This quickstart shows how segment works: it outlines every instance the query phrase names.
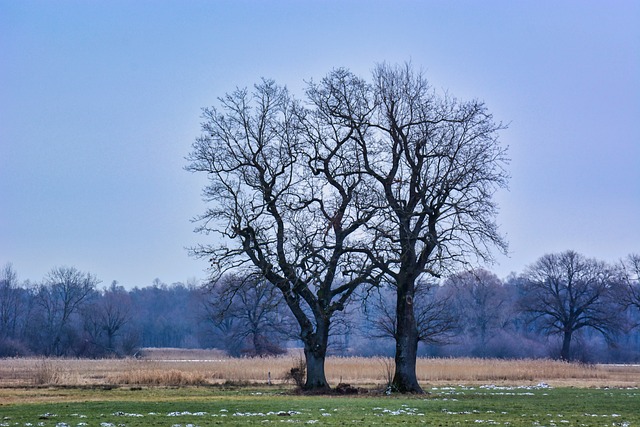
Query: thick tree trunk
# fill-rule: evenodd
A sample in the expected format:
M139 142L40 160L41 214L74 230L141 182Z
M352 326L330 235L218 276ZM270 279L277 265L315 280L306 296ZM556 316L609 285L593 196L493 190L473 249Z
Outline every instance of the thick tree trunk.
M560 356L562 361L569 361L571 356L570 349L571 342L572 338L572 331L565 331L563 337L563 342Z
M325 366L326 348L322 351L312 350L308 350L305 344L305 356L307 368L305 386L304 384L304 389L308 391L328 391L330 388L325 375Z
M297 297L285 286L281 288L285 300L295 317L300 327L300 338L304 345L304 351L306 367L306 379L303 389L307 391L316 392L322 392L330 390L326 377L324 368L327 349L330 320L330 316L321 310L314 310L313 315L314 323L309 317L300 307Z
M324 323L318 322L315 332L307 335L303 336L305 360L306 360L306 380L304 388L306 391L320 392L331 390L326 378L325 371L325 363L328 341L328 332L329 326L328 322Z
M416 365L418 341L418 332L413 303L414 291L413 286L397 286L396 335L395 371L392 383L393 390L403 393L423 393L422 389L418 383L416 373Z

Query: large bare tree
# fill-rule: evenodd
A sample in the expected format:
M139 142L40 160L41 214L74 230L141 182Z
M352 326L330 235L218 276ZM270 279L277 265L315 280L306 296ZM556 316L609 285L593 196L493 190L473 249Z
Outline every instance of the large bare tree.
M355 149L356 144L342 122L326 115L324 111L309 111L293 100L287 90L265 79L251 91L240 89L219 99L219 107L204 109L203 134L194 142L187 170L206 173L210 182L203 194L210 207L198 220L200 233L218 233L223 239L219 245L203 245L193 249L194 254L210 258L213 283L226 272L258 271L269 282L278 288L298 325L307 365L306 388L316 390L328 389L324 368L330 324L335 313L341 311L357 286L373 282L374 267L364 251L366 234L359 232L373 215L376 207L358 169L361 158Z
M374 68L372 83L366 83L344 70L336 70L325 79L339 96L313 98L319 108L351 130L351 137L357 141L362 170L374 182L380 205L375 215L367 224L368 232L375 236L369 249L378 269L384 272L386 279L396 290L396 348L393 387L400 392L422 392L415 371L419 334L414 303L417 284L424 275L438 276L460 265L467 266L473 261L492 261L491 249L506 250L506 243L498 233L495 221L497 208L493 201L495 190L506 186L508 177L505 168L507 162L506 149L498 142L498 132L504 127L495 121L481 101L461 102L447 95L437 96L422 73L414 71L411 65L393 66L382 64Z
M545 255L529 267L524 274L524 280L520 305L522 311L530 315L542 331L550 335L555 334L560 335L562 339L560 358L564 360L571 360L571 344L576 332L588 328L599 331L608 341L623 328L624 321L619 303L623 290L621 282L615 269L597 260L587 258L573 251L567 251L562 253Z
M506 149L497 142L500 128L481 101L461 102L447 96L436 96L421 73L415 73L409 65L394 67L382 65L375 68L371 84L344 69L334 70L318 83L310 83L306 93L309 107L303 108L291 99L287 91L266 80L251 93L241 89L221 99L221 110L205 109L204 135L195 142L188 170L206 172L211 180L204 197L215 205L200 218L202 232L218 231L237 245L215 249L206 245L195 249L196 254L210 257L216 273L251 265L280 290L300 327L308 368L307 388L327 388L323 365L331 316L342 307L358 285L378 283L381 276L396 289L396 354L393 386L401 392L421 392L415 371L419 335L414 305L416 283L425 275L439 275L459 264L491 260L490 248L507 248L495 225L496 207L491 198L496 190L506 185Z

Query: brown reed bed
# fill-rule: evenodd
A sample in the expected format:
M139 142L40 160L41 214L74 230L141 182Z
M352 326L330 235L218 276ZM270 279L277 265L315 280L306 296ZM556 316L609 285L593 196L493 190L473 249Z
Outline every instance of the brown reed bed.
M145 352L143 358L89 360L85 359L53 359L31 358L0 359L0 387L22 387L48 385L73 386L203 386L228 383L237 384L276 384L283 383L290 369L298 363L301 354L295 352L279 357L249 358L229 358L218 352L174 352L165 350ZM461 358L450 359L420 358L417 364L418 381L426 385L475 385L480 384L527 385L545 382L553 386L610 387L640 387L640 365L590 365L547 360L508 360ZM388 358L340 357L328 357L326 365L327 378L332 386L342 382L365 387L384 386L393 372L393 360Z

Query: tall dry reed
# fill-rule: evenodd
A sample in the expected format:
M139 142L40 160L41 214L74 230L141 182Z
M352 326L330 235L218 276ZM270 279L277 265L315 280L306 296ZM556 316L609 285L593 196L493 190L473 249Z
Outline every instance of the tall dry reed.
M220 384L226 382L267 384L270 378L272 383L284 382L293 367L298 366L299 354L276 357L254 358L229 358L218 355L211 359L179 358L166 354L167 359L111 359L97 360L75 359L40 359L36 358L0 359L0 386L59 385L164 385L171 386ZM427 385L488 384L486 383L521 385L544 382L554 385L608 386L640 386L640 366L626 365L587 365L548 360L507 360L463 358L457 359L440 359L422 358L417 360L417 374L420 382ZM388 358L340 357L328 357L326 363L327 380L334 386L341 382L362 386L383 386L390 381L393 370L393 360Z

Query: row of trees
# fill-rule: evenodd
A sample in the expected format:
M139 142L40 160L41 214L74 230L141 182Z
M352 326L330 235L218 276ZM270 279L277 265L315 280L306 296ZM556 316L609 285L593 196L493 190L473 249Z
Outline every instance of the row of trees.
M136 354L142 347L218 348L236 356L263 356L283 353L287 347L300 346L299 330L278 289L267 282L253 283L247 277L227 276L212 287L178 283L169 286L157 280L150 286L128 290L115 283L99 290L96 277L72 268L55 268L39 283L20 282L10 264L0 271L0 356L48 355L82 357L119 357ZM463 356L511 358L552 357L589 362L638 362L640 358L640 255L629 256L624 263L613 266L570 252L543 256L521 274L502 280L484 269L455 274L437 282L421 282L416 290L415 305L421 356ZM328 352L338 355L393 355L397 320L393 308L395 290L383 287L357 293L332 324Z
M616 266L585 257L573 251L543 256L519 275L514 274L504 281L486 270L478 269L452 275L442 280L418 283L414 300L418 339L423 344L421 354L426 355L527 358L534 357L553 357L568 361L576 359L588 362L636 362L640 356L640 256L632 255ZM277 348L270 339L291 340L294 321L277 298L264 298L265 292L272 296L276 290L265 283L254 283L231 275L213 286L213 296L208 305L209 319L226 319L227 327L236 323L242 337L250 337L260 343L272 343L261 350ZM395 340L398 329L394 309L396 296L392 287L367 288L355 295L334 324L329 350L337 354L393 354L389 344ZM253 350L260 355L261 348L254 344Z
M0 357L35 355L83 357L117 357L134 355L142 347L214 347L219 340L206 340L207 327L197 328L205 317L202 307L202 295L197 284L175 284L169 287L157 280L150 286L128 290L114 281L110 286L99 288L101 282L92 274L82 272L73 267L55 267L41 282L19 281L17 273L10 263L0 269Z
M0 273L0 355L5 356L32 354L55 355L98 355L116 353L115 341L122 327L128 320L128 306L121 303L126 299L124 290L114 285L101 293L96 288L100 281L92 274L82 272L74 268L60 267L52 269L39 284L18 283L17 274L11 264L7 264Z

